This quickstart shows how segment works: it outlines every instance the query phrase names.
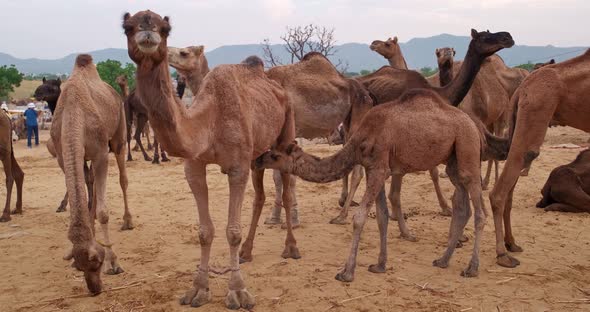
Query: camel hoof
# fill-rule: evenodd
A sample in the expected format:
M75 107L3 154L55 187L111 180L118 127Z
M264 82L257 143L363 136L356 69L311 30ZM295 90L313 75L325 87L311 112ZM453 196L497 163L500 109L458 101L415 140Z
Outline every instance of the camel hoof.
M233 310L237 310L241 308L248 310L252 309L255 305L255 300L253 296L245 289L236 291L232 290L229 291L226 297L225 303L227 308Z
M285 248L282 254L282 257L286 259L289 258L295 259L299 259L302 257L301 256L298 249L296 245L287 245L289 246L285 246Z
M292 220L291 224L291 228L294 229L296 229L300 227L300 222L297 218L297 220ZM287 225L286 223L282 223L281 225L281 229L287 229Z
M398 221L398 219L396 215L394 214L396 213L391 213L389 217L390 219L390 220L394 221ZM405 221L406 220L408 219L408 215L405 213L403 213L403 217Z
M209 289L199 289L198 292L195 288L191 288L184 296L180 298L180 304L183 305L189 305L189 304L193 307L199 307L206 304L210 302L211 298L211 294Z
M469 238L465 235L463 234L459 239L459 241L464 243L465 242L469 241Z
M0 216L0 222L7 222L11 220L11 216L8 214L3 214L1 218Z
M505 243L505 247L506 247L508 251L513 252L523 252L523 249L519 246L514 243Z
M345 203L345 199L340 198L338 203L341 208L344 207ZM352 202L351 200L350 206L353 207L359 206L359 203L353 200Z
M505 254L497 256L497 264L504 267L510 268L514 268L519 265L520 265L520 261L517 259L507 254Z
M443 269L448 267L448 260L444 260L441 258L442 259L437 259L433 261L433 266L440 267L438 268L443 268Z
M529 175L528 171L521 171L520 176L525 177L527 177Z
M479 273L478 270L478 264L476 264L472 262L470 262L468 266L465 270L462 271L460 275L463 277L469 278L470 277L477 277Z
M61 205L56 211L56 213L66 212L65 211L67 210L65 206L62 207Z
M332 219L329 223L331 224L344 225L348 224L347 218L345 217L338 216L338 217Z
M482 182L482 191L485 191L489 189L489 182L484 182L486 181Z
M115 267L108 269L109 270L105 271L105 274L110 275L117 275L124 272L124 271L121 267L117 266L113 266Z
M439 175L440 178L448 178L448 174L447 176L446 172L440 172Z
M253 258L251 251L252 248L249 248L248 252L247 249L246 249L243 244L239 254L239 262L240 264L248 262L252 262Z
M368 266L368 271L374 273L385 273L386 271L385 265L375 264Z
M353 200L350 205L351 207L355 207L359 206L359 203Z
M401 238L408 241L413 242L417 242L418 240L415 236L409 233L406 234L402 233L401 235L400 233L400 238Z
M134 229L134 226L131 220L125 220L121 228L121 231L131 230Z
M20 209L17 208L17 209L11 211L11 214L16 215L14 214L18 214L22 215L23 213L22 208Z
M162 158L162 162L169 162L172 160L168 159L170 158L164 157Z
M271 218L267 218L264 222L264 224L270 225L274 225L281 224L283 223L280 217L269 217Z
M352 282L354 279L354 273L351 273L347 271L344 269L338 273L335 277L336 280L343 282Z
M452 210L447 207L443 208L442 207L441 212L438 213L442 216L452 216Z

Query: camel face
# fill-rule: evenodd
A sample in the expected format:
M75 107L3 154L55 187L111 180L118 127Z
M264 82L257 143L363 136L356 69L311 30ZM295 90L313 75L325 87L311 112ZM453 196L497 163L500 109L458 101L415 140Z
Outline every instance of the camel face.
M170 66L181 72L185 75L189 73L199 69L201 66L202 61L201 61L204 49L204 46L189 46L191 47L182 48L168 47L168 59Z
M373 41L370 46L371 50L376 52L388 59L393 57L397 53L399 53L400 48L397 42L398 42L397 36L393 38L395 39L390 38L385 41L377 40Z
M452 63L454 59L454 57L456 53L454 49L447 47L443 47L445 48L436 49L435 53L437 57L438 64L441 65Z
M57 101L61 91L60 89L61 81L60 79L54 80L47 80L43 77L43 84L38 87L37 88L34 93L34 96L36 100L49 102L52 101Z
M130 58L137 62L143 58L149 56L152 60L160 62L165 56L166 40L171 29L168 16L163 18L159 15L148 10L139 12L132 16L128 12L124 16L123 27L128 40L129 54Z
M127 85L128 81L126 75L123 74L123 75L118 76L116 79L116 83L119 85Z
M303 150L294 142L288 146L284 152L276 150L271 150L266 152L257 158L255 162L255 166L259 169L265 168L266 169L274 169L289 173L293 172L293 166L295 162L299 156L303 155Z
M472 29L471 34L473 40L472 44L474 44L477 52L481 55L485 57L489 56L502 49L511 47L514 45L514 41L509 32L502 32L492 33L488 31L478 32L474 29Z

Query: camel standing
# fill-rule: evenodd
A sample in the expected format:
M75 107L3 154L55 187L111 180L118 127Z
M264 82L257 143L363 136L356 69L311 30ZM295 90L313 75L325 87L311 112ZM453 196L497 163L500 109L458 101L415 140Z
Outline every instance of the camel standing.
M110 149L114 152L120 172L120 184L122 190L125 210L123 228L132 228L132 218L127 205L127 177L124 160L126 131L123 107L119 94L111 87L101 80L90 55L82 54L77 57L72 74L67 82L63 84L61 94L58 100L51 131L51 136L60 167L64 171L69 198L71 219L68 237L73 244L71 256L75 259L75 267L83 271L88 289L93 294L101 293L102 285L100 274L101 266L107 274L117 274L122 272L111 244L108 231L109 216L106 205L106 182L108 167L108 154ZM85 187L84 160L91 160L94 178L92 208L89 212ZM100 222L104 241L95 240L94 229L94 215Z
M472 257L469 265L461 274L466 277L478 276L479 248L485 222L484 207L480 179L480 154L485 143L473 121L462 111L454 107L433 90L423 89L413 89L406 92L398 101L385 103L374 108L367 113L358 129L342 149L334 155L322 159L306 154L293 143L285 152L275 151L267 152L256 161L257 167L279 169L283 172L292 173L308 181L320 183L330 182L340 178L352 169L354 165L360 164L365 168L367 177L367 187L359 208L353 219L353 237L351 250L344 268L336 275L336 279L345 282L351 282L354 278L360 237L370 209L388 176L392 175L391 193L398 186L402 176L408 173L427 170L442 163L447 163L447 172L455 188L453 199L453 212L447 250L441 258L434 261L433 265L446 268L471 213L469 202L469 197L474 205L475 215L475 240ZM386 247L388 215L387 207L377 207L377 218L380 235L380 251L377 264L369 266L369 271L376 273L384 273L386 269L387 253ZM404 218L398 214L399 220ZM414 144L418 141L424 144Z
M514 189L522 169L529 165L538 156L550 122L554 120L560 124L570 126L590 133L590 101L590 49L582 55L557 64L546 66L530 74L517 90L512 99L516 114L516 118L511 122L510 131L511 145L507 160L501 174L490 195L490 200L493 211L496 236L496 243L497 263L502 266L509 267L516 267L520 262L515 258L508 254L507 250L511 252L522 252L522 248L516 244L512 231L511 218L512 201Z
M129 96L128 77L124 74L117 76L115 81L121 90L121 97L123 98L124 102ZM149 122L146 122L143 127L141 133L146 137L147 143L147 150L152 150L153 148L150 138L150 131ZM138 143L136 142L135 146L130 150L135 151L140 151L141 149ZM131 134L131 129L127 129L128 136ZM135 123L137 124L136 116L133 116ZM130 151L129 146L128 144L128 151ZM128 138L129 142L130 138Z
M200 264L193 286L180 300L181 304L189 304L196 307L207 303L212 299L208 283L210 250L214 235L214 228L209 211L206 172L206 164L217 164L228 177L230 194L226 235L230 247L229 288L225 303L229 309L252 309L256 300L247 290L240 271L238 252L242 236L240 223L242 202L252 162L272 146L287 146L295 137L293 113L284 90L275 82L266 77L262 61L256 57L249 57L240 65L220 65L207 74L190 108L186 108L174 93L170 79L167 46L167 38L171 29L168 17L163 18L150 11L141 11L132 16L128 13L124 15L123 26L127 39L129 57L138 65L137 78L137 92L148 112L149 118L157 138L170 154L185 159L185 175L196 200L199 214L201 255ZM290 223L291 196L289 174L283 174L283 199L287 216L287 237L282 257L300 258ZM259 218L265 199L263 184L263 170L253 170L252 176L255 192L253 220Z
M12 127L10 117L2 111L0 111L0 159L2 162L6 179L6 201L4 210L0 218L0 222L6 222L11 220L11 214L22 214L22 190L24 179L24 173L18 164L15 158L12 143ZM11 213L10 208L13 183L16 182L17 190L17 197L16 208Z
M184 76L193 95L196 96L204 78L210 70L209 69L207 60L204 53L204 46L201 45L197 46L191 46L183 48L168 47L168 59L170 66L176 69L178 73Z

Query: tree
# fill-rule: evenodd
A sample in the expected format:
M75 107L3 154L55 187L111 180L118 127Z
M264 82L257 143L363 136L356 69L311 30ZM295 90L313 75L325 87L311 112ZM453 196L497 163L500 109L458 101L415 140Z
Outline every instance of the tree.
M119 61L109 59L102 62L97 63L96 67L98 72L101 79L110 85L114 88L119 92L122 92L116 82L116 78L124 73L127 77L128 81L128 86L130 90L134 88L135 84L135 76L136 68L134 64L128 63L123 67Z
M0 67L0 99L4 100L8 100L8 94L14 91L14 87L18 87L23 79L23 74L18 71L14 65L8 66L5 65Z
M372 71L364 69L360 71L360 75L363 76L365 76L374 72L375 72L374 70Z
M438 69L434 69L430 67L424 67L419 70L421 74L425 77L428 77L433 75L437 73L438 71Z
M318 52L327 57L332 56L337 52L335 45L336 41L334 37L334 29L327 28L323 26L319 26L311 24L305 26L287 27L287 32L279 38L284 42L284 47L288 54L289 60L285 62L272 50L269 38L262 41L263 56L268 67L294 63L302 60L305 55L310 52ZM347 71L349 64L339 59L335 65L336 68L343 73Z
M530 72L532 71L535 65L534 63L533 65L533 63L529 61L528 63L519 65L514 67L517 68L521 68L526 70Z

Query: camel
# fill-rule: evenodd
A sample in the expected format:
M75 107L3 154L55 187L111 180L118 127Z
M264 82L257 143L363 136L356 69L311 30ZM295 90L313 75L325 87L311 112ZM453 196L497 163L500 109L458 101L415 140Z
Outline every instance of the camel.
M501 266L513 268L520 264L518 260L506 252L523 252L522 248L516 244L512 231L510 213L511 215L513 192L521 171L525 167L538 157L548 126L552 119L561 123L590 133L590 104L587 100L590 96L590 50L586 50L585 54L560 63L544 67L531 73L518 89L512 98L513 105L516 114L511 123L510 129L511 147L505 165L499 178L489 196L493 212L496 236L496 243L497 263ZM504 233L502 228L504 224Z
M547 62L543 63L536 63L533 68L533 71L537 70L543 67L554 64L556 63L554 59L552 59Z
M11 220L11 214L22 214L22 190L24 179L24 173L18 164L17 160L15 159L14 152L12 145L12 127L10 118L4 111L0 111L0 159L2 162L6 179L6 201L4 210L0 218L0 222L7 222ZM16 209L10 212L12 189L14 182L16 182L17 190L17 194Z
M403 69L408 69L408 67L399 45L397 35L393 39L391 38L387 39L386 41L376 40L372 42L369 48L374 51L383 56L389 63L392 68Z
M510 110L510 95L498 78L498 76L502 73L504 64L500 57L496 55L492 55L484 61L478 74L470 90L462 102L459 107L472 117L479 119L488 130L496 135L502 135L503 130L506 122L506 117ZM445 47L436 50L437 61L439 70L439 77L440 85L443 86L450 82L458 71L463 62L454 62L455 51L451 48ZM482 182L483 189L487 190L489 185L492 167L495 165L495 179L498 179L498 159L489 159L486 174Z
M89 54L79 54L70 77L63 85L57 104L51 130L51 136L59 164L65 174L66 185L68 192L71 218L68 236L73 245L71 253L66 259L73 257L75 267L84 272L85 282L91 294L98 294L102 291L101 268L108 274L118 274L122 272L110 240L108 230L109 216L106 205L106 182L108 167L108 154L110 149L114 152L119 170L119 180L123 194L125 211L123 229L132 228L132 217L128 208L126 191L128 182L125 166L125 143L126 133L124 109L119 94L110 86L101 80ZM88 211L88 206L84 180L84 162L90 160L94 179L92 202L92 209ZM95 215L101 225L103 240L96 240L94 232L94 219Z
M199 212L201 256L199 269L192 288L180 299L180 304L198 307L207 303L212 299L208 283L210 250L214 234L214 228L209 211L206 176L206 164L217 164L228 177L230 194L226 235L230 248L230 266L224 272L231 272L225 304L229 309L251 309L255 304L255 299L248 291L240 271L238 250L241 242L240 214L250 167L255 191L251 232L255 230L265 199L263 184L263 170L254 168L253 161L271 147L285 148L296 137L293 112L283 88L265 75L263 61L256 57L249 57L240 64L232 65L219 65L206 76L191 106L187 109L174 93L170 79L167 46L167 39L171 28L168 17L163 18L151 11L142 11L133 15L125 13L123 23L130 57L137 65L137 93L147 110L152 127L161 144L171 155L184 158L186 177L195 198ZM282 174L283 199L287 217L287 237L282 257L287 258L300 258L290 221L290 210L292 205L289 174Z
M128 79L126 75L124 74L119 76L115 80L121 90L121 95L124 101L129 97ZM149 121L146 121L141 132L142 135L146 137L147 143L147 151L152 150L153 148L150 138L150 132ZM130 150L135 151L140 151L142 147L136 142L135 146ZM134 121L137 125L137 113L133 117L132 124ZM128 129L128 135L131 135L131 129ZM129 152L129 145L128 150Z
M396 101L382 104L369 111L365 116L358 129L340 151L329 157L321 159L305 153L295 144L290 145L285 152L271 150L256 160L256 166L260 168L272 168L296 175L308 181L319 183L327 183L340 178L347 173L356 165L360 164L365 168L367 177L367 187L359 208L353 218L353 237L351 250L344 268L336 275L336 279L345 282L353 281L360 238L369 210L389 175L393 175L390 194L398 192L402 176L408 173L427 170L442 163L447 163L446 169L455 188L453 199L453 212L447 250L441 258L432 262L435 266L446 268L471 213L469 202L469 197L474 205L475 215L475 240L472 257L468 267L461 274L466 277L478 276L479 248L485 222L484 207L480 178L480 154L484 147L485 140L470 117L459 109L454 107L434 90L417 88L409 90ZM380 236L380 250L377 264L369 266L369 271L376 273L384 273L386 269L387 253L387 234L388 212L386 205L380 205L377 209L377 219ZM400 205L391 196L391 203L394 207ZM403 219L401 211L396 209L398 219ZM415 144L416 140L424 144Z
M168 47L168 60L171 67L175 68L180 75L184 77L193 95L196 96L203 80L209 71L208 63L204 53L204 48L203 44L198 46L191 46L183 48ZM179 98L182 98L179 91Z
M60 78L53 80L47 80L43 77L41 86L37 87L34 93L35 98L40 101L46 101L49 107L52 114L54 114L59 96L61 91L60 87L62 82Z
M541 192L543 198L535 205L539 208L543 208L547 211L551 211L574 212L574 213L585 212L590 213L590 150L587 149L579 153L575 160L568 164L557 167L551 173Z

